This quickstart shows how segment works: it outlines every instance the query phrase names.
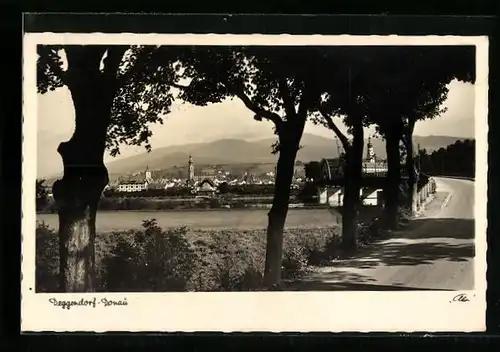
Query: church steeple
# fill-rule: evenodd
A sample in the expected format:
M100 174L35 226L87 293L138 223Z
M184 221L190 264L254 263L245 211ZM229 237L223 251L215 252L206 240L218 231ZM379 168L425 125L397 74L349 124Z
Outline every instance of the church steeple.
M193 159L191 155L189 155L188 166L188 180L190 181L194 181L194 164Z
M145 178L147 182L152 182L152 174L150 170L149 171L149 166L147 165L145 173Z

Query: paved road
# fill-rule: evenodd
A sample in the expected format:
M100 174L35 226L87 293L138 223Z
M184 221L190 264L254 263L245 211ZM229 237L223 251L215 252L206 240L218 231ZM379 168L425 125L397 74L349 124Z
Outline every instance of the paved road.
M437 178L437 192L435 198L431 201L418 219L411 222L407 228L392 235L390 239L371 245L354 258L334 261L328 266L320 268L313 274L299 282L292 283L289 289L294 290L429 290L473 290L474 224L473 208L474 200L474 182L465 180Z

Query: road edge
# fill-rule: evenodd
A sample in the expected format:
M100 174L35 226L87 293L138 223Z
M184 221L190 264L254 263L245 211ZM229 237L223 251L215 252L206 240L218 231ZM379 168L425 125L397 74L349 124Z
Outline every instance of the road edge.
M437 175L435 176L431 176L433 177L444 178L455 179L468 180L474 182L475 182L475 178L473 177L469 177L455 176Z
M452 197L452 193L450 192L445 199L441 205L440 208L442 210L447 206L449 202Z

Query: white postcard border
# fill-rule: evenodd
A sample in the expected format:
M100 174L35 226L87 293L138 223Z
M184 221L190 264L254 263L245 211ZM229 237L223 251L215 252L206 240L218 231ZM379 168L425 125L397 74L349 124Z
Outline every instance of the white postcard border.
M23 96L22 235L22 331L92 331L96 332L115 331L167 331L171 332L216 331L228 332L237 331L305 332L316 331L340 332L345 331L369 332L374 331L398 332L481 331L485 330L486 290L486 244L487 158L488 54L488 38L484 36L413 36L281 35L152 34L52 33L28 33L24 35L23 74ZM459 292L469 295L469 303L451 302L457 292L440 291L390 292L235 292L213 293L143 293L35 294L35 187L37 155L37 139L36 44L53 44L204 45L476 45L475 120L476 154L475 210L476 254L474 266L475 278L475 290ZM59 300L102 299L127 300L128 305L119 307L74 307L63 309L50 304L51 297Z

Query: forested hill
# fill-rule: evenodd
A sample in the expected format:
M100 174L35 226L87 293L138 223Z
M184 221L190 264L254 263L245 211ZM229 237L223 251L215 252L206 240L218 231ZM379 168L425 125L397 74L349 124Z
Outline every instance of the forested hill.
M195 164L199 165L212 164L261 163L275 163L278 156L271 154L271 145L276 141L272 139L266 139L254 141L247 141L239 139L221 139L214 142L171 146L155 149L150 152L111 162L107 165L110 173L117 174L143 171L147 166L151 169L161 169L176 166L186 165L189 155L193 156ZM305 134L301 141L302 148L298 154L297 160L305 162L326 158L332 158L338 156L338 150L336 140L311 134ZM415 146L420 145L420 147L430 152L454 143L461 138L445 136L428 136L424 137L414 136ZM376 155L385 158L385 142L381 139L372 139Z
M177 166L186 166L189 155L193 156L195 165L257 163L267 163L272 164L276 163L276 155L271 154L271 146L276 140L270 138L252 141L248 141L241 139L222 139L211 142L194 144L176 145L154 149L149 153L144 153L110 162L106 165L112 177L131 173L144 171L146 167L155 170L167 169ZM305 162L337 157L339 148L332 132L332 138L326 138L321 136L305 133L301 142L302 147L299 151L297 160ZM454 143L463 138L446 136L414 136L415 149L419 145L421 149L425 149L429 153ZM381 138L372 139L376 155L385 159L385 143ZM46 179L49 184L59 176L55 176Z

